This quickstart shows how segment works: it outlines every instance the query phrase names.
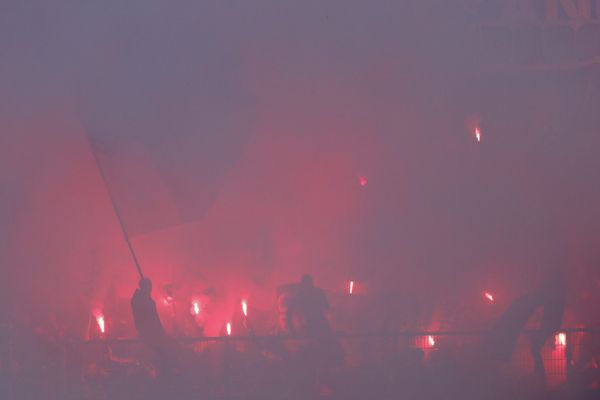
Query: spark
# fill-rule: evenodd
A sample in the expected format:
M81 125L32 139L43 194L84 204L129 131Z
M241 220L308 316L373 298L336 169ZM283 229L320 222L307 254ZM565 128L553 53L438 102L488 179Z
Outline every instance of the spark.
M244 300L243 299L241 303L243 315L246 317L248 316L248 309L247 302Z
M353 294L354 282L355 281L350 281L349 286L349 294Z
M231 324L229 321L226 325L226 327L227 335L230 336L232 332L232 329Z

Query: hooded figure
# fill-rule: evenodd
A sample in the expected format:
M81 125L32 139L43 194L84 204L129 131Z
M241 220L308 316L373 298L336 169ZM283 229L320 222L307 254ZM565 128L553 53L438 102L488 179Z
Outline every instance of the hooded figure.
M157 312L156 305L151 296L152 284L150 280L146 278L142 278L139 282L139 286L136 290L132 298L131 303L135 326L139 336L144 341L152 341L161 339L165 337L165 333Z
M152 284L150 280L146 278L142 278L139 282L139 287L134 294L131 301L131 305L135 324L138 335L142 342L152 349L155 353L157 357L157 368L160 375L168 374L171 370L170 366L173 360L174 349L167 336L164 330L158 315L155 303L151 296Z

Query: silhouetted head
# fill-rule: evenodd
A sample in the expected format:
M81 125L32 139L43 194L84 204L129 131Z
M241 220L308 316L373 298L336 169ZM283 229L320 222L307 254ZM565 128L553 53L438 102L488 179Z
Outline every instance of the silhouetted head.
M150 294L152 290L152 283L150 279L146 278L143 278L139 280L139 289L143 292Z
M300 282L302 286L311 287L315 286L314 285L312 276L308 274L304 274L306 275L303 275Z

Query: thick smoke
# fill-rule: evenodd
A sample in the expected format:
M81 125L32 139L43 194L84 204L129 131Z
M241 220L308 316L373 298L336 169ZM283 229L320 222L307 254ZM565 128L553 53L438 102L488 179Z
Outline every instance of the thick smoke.
M557 262L568 268L570 280L590 299L598 285L597 254L600 188L595 182L598 117L591 106L599 95L590 72L486 74L473 53L474 40L466 18L442 1L419 6L414 2L368 4L364 2L206 2L175 5L152 1L86 3L6 1L1 12L0 115L1 141L0 202L4 310L14 315L23 311L43 320L53 311L80 333L91 309L113 297L127 299L136 284L136 274L94 157L90 137L111 142L112 162L108 175L142 265L158 289L170 282L198 290L215 285L231 308L240 296L249 296L266 314L274 309L274 287L308 272L335 298L352 278L365 289L370 308L386 306L398 326L438 324L483 325L490 317L476 309L483 290L493 290L504 304L535 285L539 269ZM484 135L479 145L472 138L476 123ZM381 317L363 321L371 328L382 326ZM588 323L590 316L580 312L572 321ZM144 196L133 197L128 190L142 186ZM359 186L359 175L368 178L367 186ZM573 305L583 301L573 293Z

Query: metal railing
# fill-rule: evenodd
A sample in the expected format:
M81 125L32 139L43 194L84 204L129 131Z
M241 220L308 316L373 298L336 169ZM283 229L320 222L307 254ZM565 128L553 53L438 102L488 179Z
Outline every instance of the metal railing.
M320 372L333 371L341 381L367 368L382 373L378 387L393 386L398 374L420 371L424 374L435 366L477 368L479 364L490 368L491 360L485 360L484 341L488 332L480 330L457 331L415 331L375 333L338 333L330 338L318 339L284 336L238 336L183 338L174 339L180 353L187 355L179 359L178 374L190 377L184 378L193 390L203 392L205 396L238 398L256 386L263 387L267 384L260 381L268 376L281 382L287 382L285 375L298 376L298 365L305 366L310 364L310 356L315 361ZM545 344L542 353L548 387L553 388L567 385L570 381L579 380L584 370L600 353L600 330L581 328L564 329ZM78 368L83 370L75 377L81 381L67 383L65 387L91 387L94 381L100 392L102 384L98 383L98 371L89 367L89 363L96 364L99 358L119 366L120 370L114 373L154 376L152 354L136 339L100 340L74 344L71 350L84 359ZM520 337L513 355L497 373L507 375L501 378L514 381L533 373L533 361L528 337L535 331L525 331ZM335 361L334 343L338 343L344 355L343 360ZM247 371L261 371L259 379ZM198 374L211 379L193 379ZM294 386L288 382L285 386ZM318 381L313 387L319 387Z
M313 339L277 335L182 338L173 339L173 376L177 388L204 398L285 398L292 391L306 390L323 397L331 396L321 388L329 386L341 398L349 396L358 386L373 385L372 389L392 392L405 390L413 382L427 381L426 387L440 379L435 371L472 371L488 369L498 378L511 383L533 374L533 362L529 342L531 331L525 331L520 337L512 357L500 366L485 357L485 340L488 332L481 330L421 331L354 333L337 333L328 338ZM26 360L12 360L18 368L10 371L3 369L4 399L23 398L24 392L33 398L80 399L99 399L143 396L144 390L151 390L160 380L159 362L154 352L136 339L117 339L113 340L73 341L63 343L34 374L27 370ZM551 388L600 384L600 379L595 362L600 354L600 329L571 328L561 330L560 334L547 342L542 350L547 384ZM38 396L27 391L39 391Z

